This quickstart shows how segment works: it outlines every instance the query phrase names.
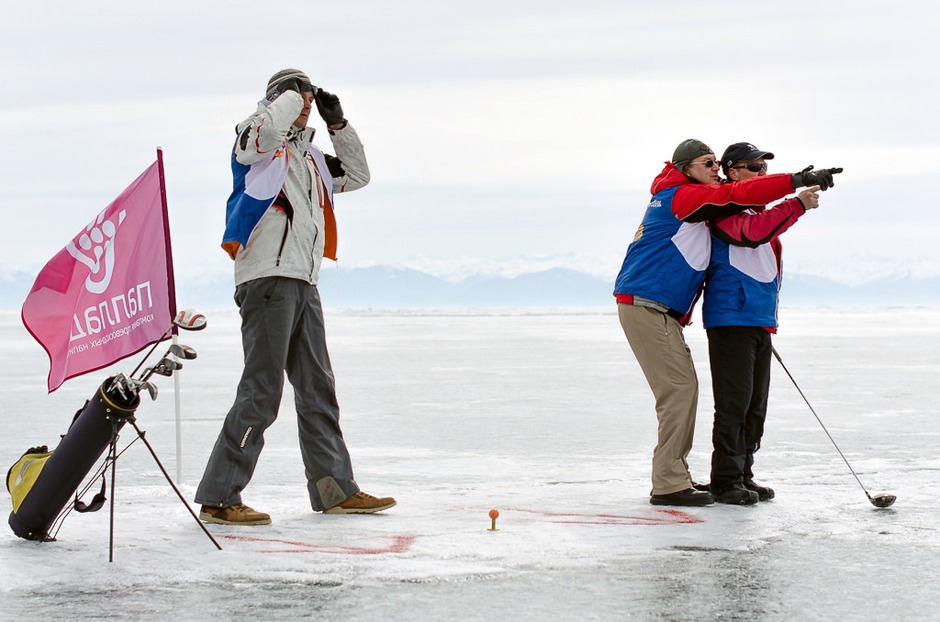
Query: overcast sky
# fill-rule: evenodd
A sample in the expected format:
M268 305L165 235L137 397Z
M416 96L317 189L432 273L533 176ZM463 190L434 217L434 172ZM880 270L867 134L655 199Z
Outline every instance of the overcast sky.
M940 274L940 217L935 193L940 169L938 5L930 2L792 1L783 3L678 1L646 2L345 1L85 2L10 3L0 24L0 129L5 223L0 253L5 270L37 271L155 159L155 146L163 146L177 275L230 272L231 262L219 247L231 179L228 160L236 123L252 112L271 74L287 66L304 69L316 84L341 96L344 111L365 142L373 183L337 200L341 266L389 263L447 273L481 266L506 272L563 262L612 280L648 201L650 183L683 138L698 137L719 153L731 142L749 141L776 154L771 171L792 172L809 165L846 167L833 190L784 237L788 267L806 272L864 272L884 262L913 267L921 274ZM331 150L317 115L318 144Z

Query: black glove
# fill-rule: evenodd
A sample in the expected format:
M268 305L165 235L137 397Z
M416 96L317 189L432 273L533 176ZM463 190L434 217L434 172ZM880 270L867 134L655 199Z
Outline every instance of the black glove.
M328 126L335 125L339 125L345 122L343 111L338 96L321 89L319 89L315 96L315 100L319 114Z
M317 88L305 80L301 80L295 77L289 77L278 83L267 95L268 101L273 101L282 94L287 91L293 91L298 93L307 92L316 92Z
M272 90L267 93L267 99L272 102L285 92L292 91L300 93L300 84L297 78L291 77L292 78L287 78L278 83Z
M791 175L791 181L795 189L800 187L819 186L820 190L824 191L834 186L834 182L833 175L843 172L843 168L831 168L814 171L812 164L798 173Z

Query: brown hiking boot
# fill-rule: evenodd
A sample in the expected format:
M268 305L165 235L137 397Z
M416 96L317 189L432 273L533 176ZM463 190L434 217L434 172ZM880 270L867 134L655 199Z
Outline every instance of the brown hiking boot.
M202 505L199 517L204 523L231 525L266 525L271 524L271 519L269 515L265 513L257 511L241 503L223 508L218 508Z
M396 503L395 499L390 497L380 498L361 492L357 492L338 505L324 510L323 512L327 514L367 514L382 511L394 507Z

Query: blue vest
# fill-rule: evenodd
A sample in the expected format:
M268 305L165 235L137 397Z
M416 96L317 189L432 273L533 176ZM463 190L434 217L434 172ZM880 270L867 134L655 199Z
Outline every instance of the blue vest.
M776 327L779 286L780 286L777 258L770 243L763 244L755 248L733 246L717 238L713 238L711 263L706 273L703 308L703 323L706 328L732 326Z
M680 186L672 186L653 195L640 226L628 249L616 282L614 294L627 294L644 298L660 303L682 314L690 312L700 290L711 253L711 235L705 223L689 223L680 221L672 211L673 197Z

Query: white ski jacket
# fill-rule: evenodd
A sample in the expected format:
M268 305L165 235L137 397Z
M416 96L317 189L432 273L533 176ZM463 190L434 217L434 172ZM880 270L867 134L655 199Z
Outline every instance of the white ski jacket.
M297 92L287 91L272 102L262 100L254 114L237 126L238 135L233 154L233 172L236 178L236 187L230 200L227 228L232 225L232 205L246 193L246 184L251 186L254 197L247 197L249 202L261 199L263 212L257 223L247 222L250 234L245 245L235 244L235 285L262 277L277 276L300 279L316 285L326 245L335 249L335 240L326 239L335 233L331 217L333 193L359 189L369 182L370 175L363 147L355 130L347 123L342 129L328 130L337 157L323 154L312 142L315 130L309 127L301 129L292 126L303 107L303 99Z

